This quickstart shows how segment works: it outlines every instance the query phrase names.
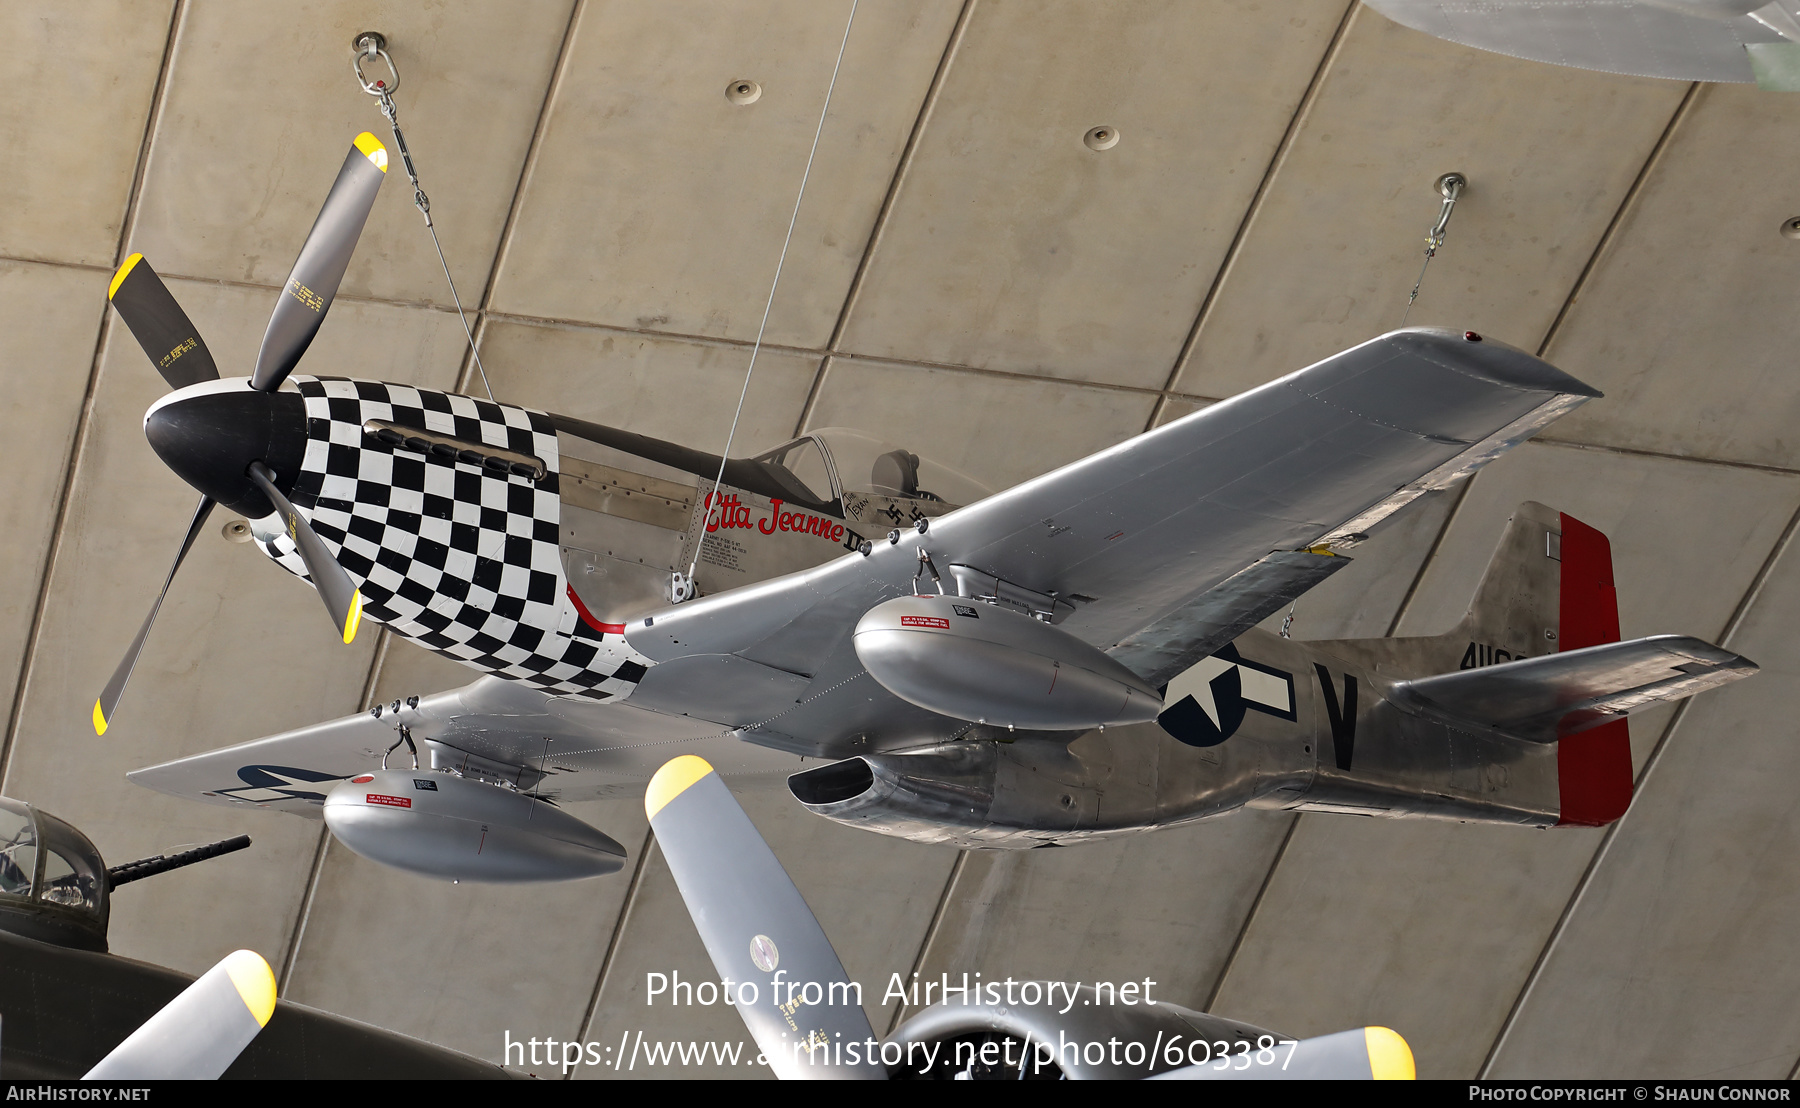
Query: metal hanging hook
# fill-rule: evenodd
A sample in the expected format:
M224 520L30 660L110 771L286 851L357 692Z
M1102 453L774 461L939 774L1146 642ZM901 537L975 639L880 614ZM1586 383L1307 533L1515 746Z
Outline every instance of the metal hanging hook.
M1435 182L1435 188L1443 199L1438 217L1428 232L1424 252L1424 258L1417 278L1409 296L1406 308L1400 324L1404 326L1412 306L1419 294L1425 274L1430 262L1444 242L1448 224L1456 204L1468 183L1466 176L1459 172L1450 172L1441 175Z
M1428 233L1426 249L1426 254L1429 258L1442 245L1451 215L1459 197L1467 185L1467 180L1461 173L1452 172L1439 176L1435 186L1444 200L1437 221Z
M357 35L353 42L354 53L352 60L353 71L364 92L373 96L390 95L399 88L399 78L396 67L385 49L386 39L380 32L366 31ZM363 62L378 59L383 61L389 70L389 79L385 81L372 81L363 73Z

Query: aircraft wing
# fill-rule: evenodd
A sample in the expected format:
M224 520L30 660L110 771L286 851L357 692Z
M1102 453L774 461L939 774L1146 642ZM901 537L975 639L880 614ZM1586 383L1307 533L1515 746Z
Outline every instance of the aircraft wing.
M628 705L554 697L524 685L489 676L464 687L418 698L416 706L403 702L400 712L361 713L128 772L131 781L169 794L224 806L256 806L321 819L324 797L339 780L379 768L384 754L398 743L388 760L393 768L411 766L411 754L400 738L395 722L404 722L412 734L422 767L448 768L467 775L507 782L550 799L582 800L640 792L659 766L675 755L692 752L708 758L727 776L787 775L800 766L790 755L738 741L730 730L710 721Z
M1161 678L1230 639L1327 573L1335 553L1414 498L1463 477L1598 393L1539 359L1505 345L1445 331L1417 329L1391 333L940 518L877 542L869 556L850 555L813 569L682 604L627 626L631 646L659 662L725 654L812 680L797 706L772 726L801 748L833 740L855 726L809 706L861 674L848 640L855 623L874 603L913 591L923 549L947 579L998 580L1023 593L1053 594L1058 625L1149 678ZM851 687L865 719L901 704L865 680Z
M1756 673L1759 667L1741 656L1693 637L1664 635L1558 653L1397 683L1388 699L1405 709L1465 728L1472 727L1537 742L1549 743L1662 702L1681 699Z

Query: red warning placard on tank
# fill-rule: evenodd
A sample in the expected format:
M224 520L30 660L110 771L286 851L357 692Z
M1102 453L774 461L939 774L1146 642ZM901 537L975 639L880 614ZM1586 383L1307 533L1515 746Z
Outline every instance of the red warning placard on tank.
M948 630L950 626L949 620L945 618L925 616L902 615L901 620L902 627L923 627Z
M388 806L400 808L409 808L413 805L409 798L380 794L365 794L366 803L376 805Z

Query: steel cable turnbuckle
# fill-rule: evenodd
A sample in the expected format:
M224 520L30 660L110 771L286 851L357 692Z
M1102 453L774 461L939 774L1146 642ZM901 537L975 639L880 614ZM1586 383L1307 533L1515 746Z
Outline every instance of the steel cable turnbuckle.
M353 41L355 51L352 58L353 72L359 85L364 92L377 98L379 109L389 125L404 168L414 191L414 204L421 213L438 255L469 345L472 357L491 402L495 399L445 257L431 215L429 199L421 187L418 175L398 121L393 94L399 88L400 80L395 64L385 49L386 37L377 31L359 33ZM380 59L389 71L389 79L370 80L364 72L364 62Z

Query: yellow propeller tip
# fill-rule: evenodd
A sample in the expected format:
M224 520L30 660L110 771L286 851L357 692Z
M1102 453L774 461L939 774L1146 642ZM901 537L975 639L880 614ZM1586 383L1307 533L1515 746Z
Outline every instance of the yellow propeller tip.
M131 271L143 258L142 253L134 253L128 257L115 274L110 283L108 295L110 301Z
M237 950L221 962L241 998L260 1026L266 1026L276 1006L276 984L274 976L266 960L252 950Z
M1364 1031L1373 1080L1416 1080L1416 1070L1414 1056L1404 1038L1394 1031L1385 1027L1365 1027Z
M355 138L354 143L355 148L362 153L378 168L385 174L388 164L388 154L382 143L372 134L364 131Z
M103 736L107 730L108 724L100 701L96 700L93 711L92 719L95 730L97 736Z
M646 816L652 819L669 803L695 783L714 770L705 759L695 755L682 755L666 763L656 772L648 786L645 801Z
M343 642L347 645L352 643L359 627L363 602L360 591L354 591L344 627Z

